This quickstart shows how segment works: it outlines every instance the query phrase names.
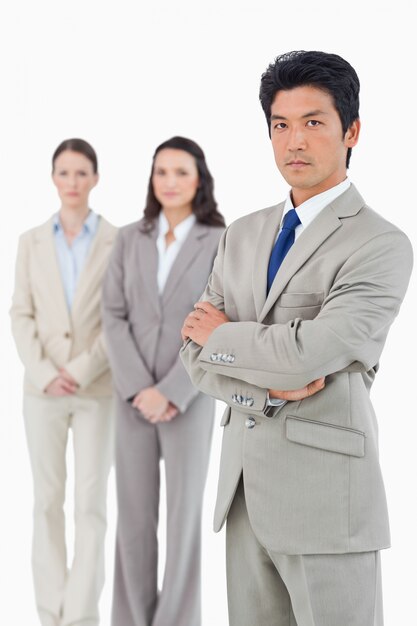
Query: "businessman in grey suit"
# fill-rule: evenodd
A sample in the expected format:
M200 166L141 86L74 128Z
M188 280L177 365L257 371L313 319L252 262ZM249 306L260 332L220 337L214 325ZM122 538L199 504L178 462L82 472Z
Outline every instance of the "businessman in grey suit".
M227 568L230 626L379 626L383 625L379 550L390 546L386 500L378 458L377 423L369 395L389 328L399 310L411 274L412 252L407 236L368 207L346 176L352 149L359 139L359 80L353 68L343 58L329 53L299 51L279 56L262 76L260 95L278 168L292 189L285 202L238 219L225 231L205 294L184 321L182 359L194 383L203 391L228 403L222 422L224 431L215 525L219 531L227 517ZM303 399L303 392L292 392L325 376L325 388Z

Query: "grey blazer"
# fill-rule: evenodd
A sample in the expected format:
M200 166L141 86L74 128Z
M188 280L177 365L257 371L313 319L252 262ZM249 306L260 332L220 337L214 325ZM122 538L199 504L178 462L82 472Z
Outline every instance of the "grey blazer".
M389 529L385 495L378 458L377 425L369 394L389 328L398 312L408 284L412 265L412 248L406 236L367 206L352 184L349 189L325 208L295 242L284 261L266 298L266 282L268 261L283 211L283 204L254 213L235 221L223 236L210 280L203 297L225 312L231 321L216 328L203 349L190 341L182 348L182 359L194 383L203 391L228 403L223 420L224 432L218 495L215 516L215 530L220 529L226 517L242 471L249 517L257 535L267 548L284 554L339 553L373 550L389 546ZM297 389L322 376L326 376L326 387L316 395L300 402L289 402L280 411L266 406L267 389Z
M121 397L126 400L137 394L141 389L155 385L181 412L185 411L199 393L190 380L179 358L179 350L181 346L181 329L184 319L202 293L210 273L223 229L195 223L174 262L163 292L159 296L157 285L158 255L156 240L158 232L157 226L147 234L139 229L140 222L136 222L121 229L117 238L104 282L102 298L103 306L103 321L111 366L116 388ZM131 270L125 273L125 267Z

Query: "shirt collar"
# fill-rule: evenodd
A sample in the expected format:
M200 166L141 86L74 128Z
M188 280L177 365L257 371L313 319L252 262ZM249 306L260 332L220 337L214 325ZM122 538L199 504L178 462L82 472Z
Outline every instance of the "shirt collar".
M347 178L337 185L321 193L314 196L298 206L296 209L297 213L303 227L306 228L320 212L323 208L329 204L348 189L350 185L350 180ZM284 208L283 217L290 210L294 208L292 203L291 194L289 194L286 200Z
M173 230L174 236L176 240L180 242L184 241L192 227L196 221L196 217L194 213L193 213L180 222ZM161 210L159 214L159 227L158 236L163 237L167 234L170 229L169 223L162 210Z
M99 216L95 212L90 209L88 214L83 224L82 231L89 234L93 236L96 232L98 227ZM58 211L53 217L53 229L55 233L63 233L63 229L60 220Z

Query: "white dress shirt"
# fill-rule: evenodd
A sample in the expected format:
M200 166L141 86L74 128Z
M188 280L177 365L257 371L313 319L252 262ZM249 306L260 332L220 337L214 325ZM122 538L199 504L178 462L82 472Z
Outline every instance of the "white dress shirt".
M337 185L313 197L296 207L296 211L301 223L295 229L295 241L326 206L348 189L351 183L347 177L346 179ZM280 229L278 233L277 239L282 228L283 218L288 211L294 208L292 203L291 194L289 194L286 200L283 213ZM269 398L269 394L267 402L269 406L277 406L282 407L287 402L284 400Z
M169 273L176 258L185 240L196 221L196 216L192 214L179 223L173 230L175 239L167 248L165 236L170 230L169 222L161 209L159 216L159 233L156 243L158 251L158 271L157 275L158 289L160 294L163 292Z
M347 177L346 179L337 185L321 193L314 196L298 206L296 209L297 214L301 222L302 223L295 228L295 241L324 208L349 188L351 183ZM289 194L286 200L283 213L280 229L277 238L281 231L284 215L290 210L294 208L292 203L291 194Z

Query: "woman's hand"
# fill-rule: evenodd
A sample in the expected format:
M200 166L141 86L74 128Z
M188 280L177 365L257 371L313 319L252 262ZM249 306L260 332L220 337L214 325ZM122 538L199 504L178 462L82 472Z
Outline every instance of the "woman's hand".
M170 402L166 411L160 418L158 421L161 422L168 422L178 415L178 411L177 407Z
M49 384L44 391L48 396L55 397L61 397L69 395L73 395L76 391L78 386L72 378L72 382L68 379L61 375L52 380Z
M136 395L132 403L133 406L138 409L149 422L153 423L170 421L178 412L177 408L162 394L154 387L150 387L145 389L144 389Z

